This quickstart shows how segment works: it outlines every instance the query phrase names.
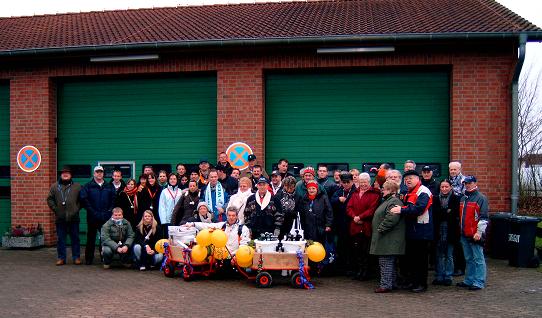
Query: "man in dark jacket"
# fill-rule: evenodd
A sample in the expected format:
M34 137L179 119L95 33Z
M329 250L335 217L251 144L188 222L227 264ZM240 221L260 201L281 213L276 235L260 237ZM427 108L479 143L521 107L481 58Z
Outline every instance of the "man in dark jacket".
M99 230L100 232L104 223L111 218L112 212L114 205L116 194L115 188L111 184L104 181L104 172L103 167L97 165L94 169L94 177L91 181L84 185L80 193L80 198L82 205L87 211L87 243L85 251L85 264L90 265L92 264L94 257L96 235Z
M283 223L284 217L276 207L271 194L268 190L268 180L264 177L260 177L257 184L258 191L249 197L248 197L244 212L245 224L252 232L252 239L259 239L261 234L268 233L272 233L278 237Z
M430 166L424 166L422 169L422 181L421 179L422 184L430 190L433 196L437 196L439 192L439 187L436 181L433 177L433 171Z
M404 181L408 191L403 200L404 204L402 207L396 206L391 209L390 212L404 215L406 227L406 255L405 259L407 263L408 272L411 283L408 287L412 292L425 292L427 288L428 262L429 242L433 240L432 199L432 195L429 189L422 185L420 179L419 175L416 170L409 170L404 173Z
M336 250L337 256L336 269L338 274L345 273L351 266L352 261L348 257L348 249L350 244L348 227L349 229L350 220L347 215L346 208L352 195L357 190L353 182L353 177L351 173L347 172L343 172L340 176L340 188L337 189L331 198L331 203L333 210L334 217L333 218L334 222L332 228L337 238L337 243Z
M230 196L231 196L236 193L237 193L238 187L238 181L232 177L228 175L225 168L217 166L216 169L218 175L218 179L224 189L228 194Z
M282 186L273 197L273 200L278 213L284 217L283 223L281 227L279 238L284 238L284 236L289 234L294 224L294 222L297 218L297 212L295 209L295 188L296 182L295 178L291 176L287 176L285 180L282 182ZM300 224L298 223L299 228L300 230Z
M335 184L334 180L329 178L328 175L328 170L327 166L320 164L318 167L317 175L318 175L317 181L319 185L320 185L325 189L326 193L328 196L328 198L332 198L333 195L337 189L337 185Z
M122 172L119 170L115 169L112 173L112 178L110 182L112 184L116 191L116 195L118 196L124 189L126 185L125 181L122 178Z
M125 219L123 217L123 212L121 208L117 207L112 210L112 217L102 226L101 233L101 238L103 249L103 254L104 268L109 269L112 259L115 254L119 254L122 263L127 267L131 267L131 254L130 252L135 238L135 234L130 223Z
M66 235L69 234L71 242L73 263L76 265L81 265L80 254L79 229L79 219L80 203L79 196L81 188L80 184L73 182L70 168L63 168L58 182L54 183L51 187L47 200L48 207L55 213L55 221L58 240L57 245L57 266L66 264Z
M230 176L233 169L233 168L228 160L227 155L225 152L221 152L218 157L218 161L215 168L218 170L219 168L223 171L224 171L227 176Z

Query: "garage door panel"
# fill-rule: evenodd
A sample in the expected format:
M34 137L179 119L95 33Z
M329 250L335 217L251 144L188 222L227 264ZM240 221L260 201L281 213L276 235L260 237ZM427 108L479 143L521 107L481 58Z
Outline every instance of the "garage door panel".
M177 162L196 163L202 157L214 158L216 154L216 75L198 74L166 78L124 79L103 79L64 82L59 85L58 118L58 162L59 168L66 164L71 165L93 165L100 161L135 161L135 176L139 175L142 164L157 163L170 163L173 167ZM83 223L81 229L86 231L86 213L83 209L81 218ZM83 184L88 182L92 177L76 179Z
M0 162L0 166L10 166L9 150L10 148L10 101L9 84L5 83L0 84ZM11 226L11 203L10 198L4 197L0 197L0 228L1 234ZM10 178L0 178L0 187L10 187Z
M449 77L447 72L386 72L287 74L268 74L266 78L266 161L269 166L284 156L292 162L302 162L306 164L315 164L319 162L347 162L358 169L362 162L388 161L400 164L407 159L426 162L436 162L447 163L449 155Z

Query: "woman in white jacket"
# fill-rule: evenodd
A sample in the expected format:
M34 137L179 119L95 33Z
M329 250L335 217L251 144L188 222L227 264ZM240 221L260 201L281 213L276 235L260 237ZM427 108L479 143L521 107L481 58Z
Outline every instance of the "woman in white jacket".
M168 236L168 226L171 225L172 219L173 210L177 202L181 199L182 195L182 191L178 187L178 176L172 173L168 177L168 183L167 187L163 189L160 195L159 206L159 218L162 225L162 237L167 238Z
M244 177L239 180L239 189L237 193L230 197L230 199L227 208L234 206L238 209L238 219L240 224L244 224L244 212L247 200L252 194L252 183L250 179L246 177Z

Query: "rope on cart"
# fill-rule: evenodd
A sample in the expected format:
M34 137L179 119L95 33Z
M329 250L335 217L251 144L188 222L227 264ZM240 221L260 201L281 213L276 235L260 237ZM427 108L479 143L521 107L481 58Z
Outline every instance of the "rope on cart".
M190 256L191 250L190 248L186 248L182 250L184 251L183 252L184 264L186 267L187 265L190 270L190 272L193 272L193 266L191 265Z
M169 255L169 243L166 242L163 244L164 248L164 258L162 264L160 268L160 271L163 271L168 261Z
M314 289L314 287L305 274L305 269L303 253L301 251L297 251L296 254L299 261L299 270L300 278L302 286L306 289Z

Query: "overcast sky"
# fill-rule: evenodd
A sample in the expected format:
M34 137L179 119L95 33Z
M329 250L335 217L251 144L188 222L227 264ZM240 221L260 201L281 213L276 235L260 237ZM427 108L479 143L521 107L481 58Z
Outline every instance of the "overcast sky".
M179 5L207 5L219 3L242 3L265 2L279 2L280 0L251 1L247 0L140 0L94 0L90 1L74 0L25 0L5 1L0 1L0 16L6 17L13 16L25 16L39 14L50 14L70 12L82 12L134 8L174 6ZM497 0L497 1L537 26L542 27L542 0ZM542 43L530 43L527 47L527 55L524 70L529 69L531 66L535 72L542 72Z

